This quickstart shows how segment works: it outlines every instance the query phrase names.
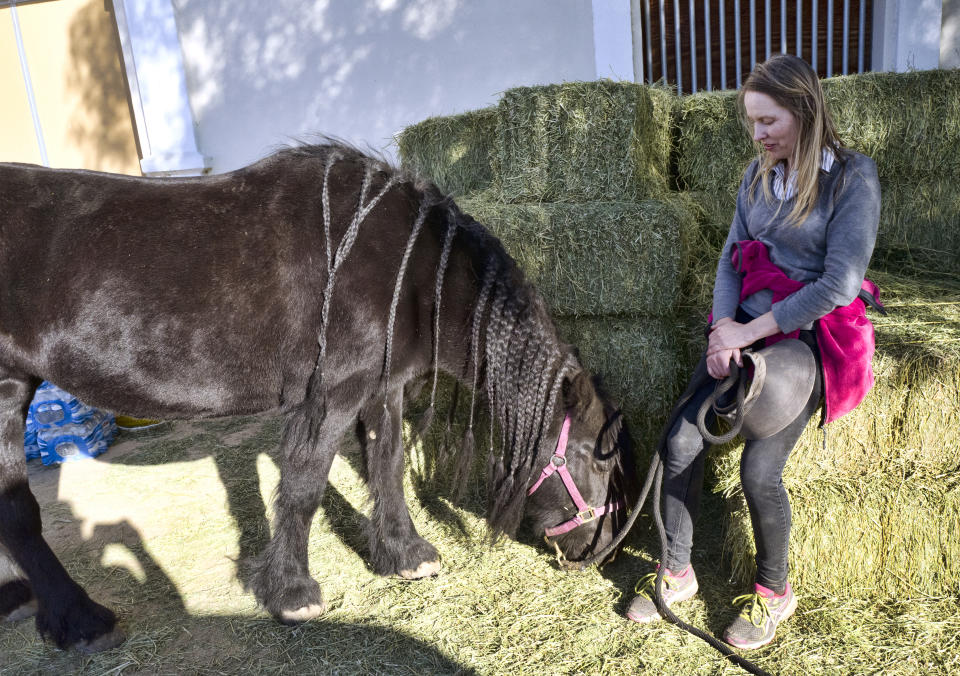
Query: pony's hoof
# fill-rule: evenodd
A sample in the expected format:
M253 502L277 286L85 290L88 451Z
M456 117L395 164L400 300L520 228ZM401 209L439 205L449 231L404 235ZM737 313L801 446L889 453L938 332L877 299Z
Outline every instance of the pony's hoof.
M0 583L0 620L4 619L13 622L35 615L38 609L37 602L33 595L32 589L27 581L23 579L14 579ZM0 553L0 564L3 564L2 553Z
M113 648L123 643L126 639L125 633L118 629L113 630L96 638L89 641L84 640L79 642L75 645L76 650L83 654L92 654Z
M8 622L15 622L34 616L38 610L38 605L36 599L31 599L31 600L21 605L7 614L4 619Z
M322 602L307 605L293 610L285 610L281 611L279 619L285 624L299 624L314 619L318 617L326 612L326 604Z
M399 571L399 575L403 578L409 580L425 578L438 574L441 567L441 562L437 560L423 562L414 570L407 569Z

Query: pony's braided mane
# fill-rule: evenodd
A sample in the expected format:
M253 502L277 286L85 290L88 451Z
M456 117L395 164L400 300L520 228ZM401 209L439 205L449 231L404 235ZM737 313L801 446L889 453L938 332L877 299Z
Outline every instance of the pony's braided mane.
M526 491L541 445L554 419L563 378L579 366L571 349L560 341L541 298L494 236L431 185L339 141L291 148L285 152L322 158L324 165L322 193L324 234L326 246L327 283L323 297L318 358L308 389L308 400L324 402L323 372L330 301L337 273L348 255L365 218L389 190L404 185L420 196L420 202L395 282L388 322L382 378L385 395L389 388L394 319L407 264L425 220L433 210L440 214L446 227L435 282L432 353L433 383L426 424L432 416L436 392L443 284L453 247L460 245L479 273L471 323L467 373L473 383L469 422L460 459L454 475L458 495L468 477L472 457L475 398L482 378L491 414L489 477L488 521L494 533L514 534L521 520ZM344 160L359 161L365 169L356 212L341 242L334 248L330 236L329 177L333 165ZM315 415L325 416L325 405L313 403ZM499 448L494 443L494 421L501 431ZM381 424L381 435L388 418L385 410ZM379 182L381 186L369 197L371 186ZM309 426L315 430L320 421L314 419Z
M471 352L473 359L474 397L477 390L478 372L483 372L491 420L488 466L489 474L488 521L494 533L514 534L520 522L530 477L535 470L539 450L553 423L564 377L580 367L572 350L560 341L542 300L494 236L451 203L447 216L459 224L458 240L473 261L475 269L483 271L473 315L471 331ZM500 448L494 443L493 421L499 426ZM471 400L471 423L467 431L472 449L472 404ZM468 477L461 468L455 475L462 482ZM482 325L486 314L486 328Z

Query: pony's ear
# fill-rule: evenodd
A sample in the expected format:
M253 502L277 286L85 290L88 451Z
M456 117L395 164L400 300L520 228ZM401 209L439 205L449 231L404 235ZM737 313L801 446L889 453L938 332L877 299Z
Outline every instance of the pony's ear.
M563 384L563 393L565 409L569 411L578 417L583 417L587 410L593 406L600 405L594 385L588 372L584 369L580 369L572 378L565 376Z

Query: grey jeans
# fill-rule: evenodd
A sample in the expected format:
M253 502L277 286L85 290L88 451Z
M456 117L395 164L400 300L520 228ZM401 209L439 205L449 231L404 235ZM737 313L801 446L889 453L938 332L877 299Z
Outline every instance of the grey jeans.
M801 414L782 431L766 439L745 441L741 459L740 479L750 514L756 547L757 582L779 593L784 591L788 570L788 549L791 520L789 498L782 481L782 473L788 457L808 422L819 407L822 395L822 377L819 368L813 391ZM705 455L708 447L697 428L696 415L699 407L713 389L716 381L711 379L693 394L674 423L667 438L663 483L663 516L668 546L665 558L666 568L677 573L689 563L693 542L693 530L698 511L703 484ZM819 366L819 356L813 331L801 332L801 339L812 345ZM714 423L708 415L708 424Z

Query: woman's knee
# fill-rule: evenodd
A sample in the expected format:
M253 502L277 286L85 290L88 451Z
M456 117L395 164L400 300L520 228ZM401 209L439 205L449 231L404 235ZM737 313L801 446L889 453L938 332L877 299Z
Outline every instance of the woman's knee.
M704 441L695 424L693 425L681 418L677 422L672 429L666 441L667 454L667 468L682 471L695 461L704 450Z
M781 466L776 463L754 463L742 462L740 469L740 479L744 493L748 500L757 499L762 500L766 497L773 498L779 496L782 475Z

